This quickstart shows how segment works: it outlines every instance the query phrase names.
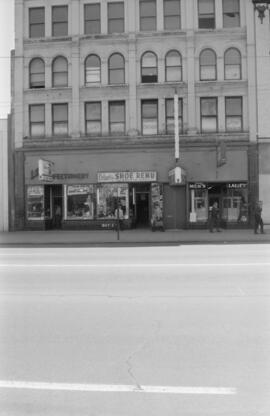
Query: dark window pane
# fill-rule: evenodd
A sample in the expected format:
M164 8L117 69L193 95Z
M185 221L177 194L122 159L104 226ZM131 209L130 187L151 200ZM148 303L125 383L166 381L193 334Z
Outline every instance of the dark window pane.
M242 113L242 98L240 97L232 97L230 98L226 98L226 115L238 115Z
M164 28L167 30L174 30L179 29L181 28L180 17L178 16L165 16L164 19Z
M108 32L111 33L123 33L124 31L124 20L122 19L115 19L113 20L109 20L108 25Z
M230 49L226 51L225 56L225 63L228 64L240 64L241 60L241 56L239 51L236 49Z
M30 121L33 122L44 122L45 120L45 106L43 105L31 105L30 108Z
M140 3L140 30L146 31L155 30L156 30L156 1L154 0L141 0Z
M157 107L158 109L157 101L144 101L142 104L142 114L143 118L153 118L157 117Z
M56 121L67 121L68 119L68 108L67 104L54 104L53 107L53 120Z
M217 113L217 103L215 98L204 98L206 99L201 99L201 114L204 115L209 116L218 114Z
M143 31L147 31L156 30L156 18L143 18L141 19L140 30Z
M85 7L84 11L85 11L84 21L85 27L84 25L85 34L99 33L101 32L100 19L100 4L86 4Z
M68 7L66 6L53 6L52 11L52 21L55 22L67 22L68 20Z
M110 84L119 84L119 83L123 84L125 82L124 71L121 69L113 69L115 70L110 70L110 78L109 80Z
M45 11L44 7L40 7L42 8L33 8L29 9L29 18L30 24L35 24L44 23L45 15Z
M113 122L117 122L121 121L122 123L125 119L124 103L110 103L110 121Z
M101 120L101 103L99 102L95 102L91 103L87 103L86 106L86 119L89 120Z
M169 15L173 16L174 15L179 15L180 13L180 4L179 0L164 0L164 14L165 16Z
M29 9L29 34L30 38L34 38L43 37L45 36L45 10L42 6L42 8L33 8Z
M214 29L215 27L215 18L205 16L207 17L200 17L199 20L199 28L205 29L204 28Z
M111 19L115 19L124 18L124 3L122 2L118 3L108 3L108 18Z
M199 24L199 28L215 28L215 4L214 0L198 0L198 6Z
M198 0L198 7L199 15L206 14L214 14L215 8L215 1L213 0Z
M67 23L54 23L53 26L53 36L66 36L68 33L68 27Z

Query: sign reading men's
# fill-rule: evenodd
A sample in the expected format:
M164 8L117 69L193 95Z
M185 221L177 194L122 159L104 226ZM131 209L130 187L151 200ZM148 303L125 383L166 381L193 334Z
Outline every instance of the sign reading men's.
M43 159L39 159L38 163L39 179L41 181L52 182L53 180L53 169L54 163L50 161Z

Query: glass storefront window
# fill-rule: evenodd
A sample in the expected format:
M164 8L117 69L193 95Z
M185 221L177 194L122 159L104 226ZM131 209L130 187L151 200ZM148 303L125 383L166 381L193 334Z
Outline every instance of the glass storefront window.
M68 220L81 219L94 219L94 189L93 185L69 185L66 187L67 203L67 208L66 217Z
M42 186L28 186L27 189L27 219L30 220L43 220L44 218L44 187Z
M227 184L226 191L226 195L223 196L222 201L222 219L229 222L248 223L248 191L246 183L233 183Z
M123 214L124 219L129 219L129 207L128 188L128 184L114 184L102 184L98 186L97 191L97 219L112 219L117 217L117 202L119 201Z
M190 214L190 222L203 222L207 221L208 215L208 193L205 185L203 184L191 184L190 187L191 191L190 192L191 199L190 204L191 209Z

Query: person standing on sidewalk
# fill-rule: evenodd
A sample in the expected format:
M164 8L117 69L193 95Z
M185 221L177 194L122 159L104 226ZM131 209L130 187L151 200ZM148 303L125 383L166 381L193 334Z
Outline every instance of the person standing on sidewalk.
M218 233L219 232L221 231L219 227L220 220L219 216L219 212L218 203L215 201L209 210L209 231L212 232L215 227Z
M262 201L257 201L259 202L256 202L254 213L254 233L256 234L258 233L258 229L260 226L260 231L262 235L264 232L263 226L264 228L264 226L262 218Z

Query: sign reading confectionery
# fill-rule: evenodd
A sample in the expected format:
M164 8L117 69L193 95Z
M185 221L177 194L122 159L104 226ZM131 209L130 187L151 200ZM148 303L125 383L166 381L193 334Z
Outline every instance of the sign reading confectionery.
M157 181L157 172L155 171L120 171L116 172L98 172L97 175L97 182L101 183L102 182L150 182Z

